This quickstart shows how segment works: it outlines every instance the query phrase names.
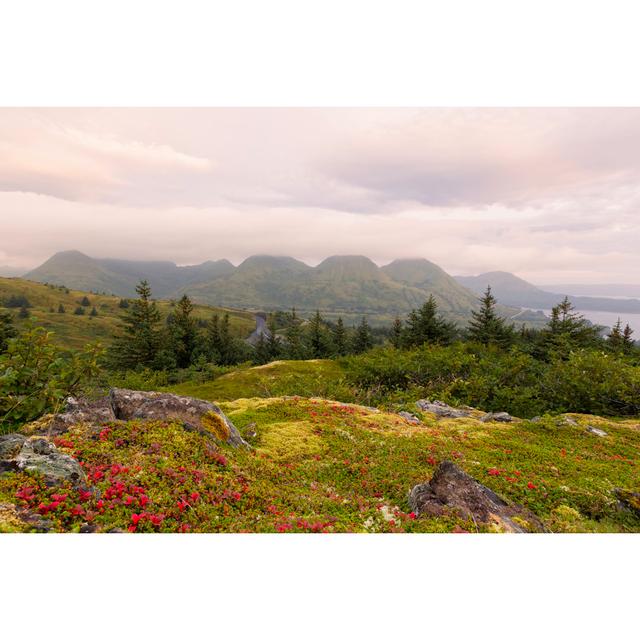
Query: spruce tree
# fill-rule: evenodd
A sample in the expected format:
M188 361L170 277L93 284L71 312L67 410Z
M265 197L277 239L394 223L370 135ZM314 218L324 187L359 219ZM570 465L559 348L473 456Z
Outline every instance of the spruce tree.
M66 312L65 308L63 304L59 304L57 312L60 314L62 314L66 313Z
M269 332L266 344L269 361L273 361L279 359L282 351L279 337L277 336L275 323L273 320L269 323L268 328Z
M196 323L192 317L193 305L191 301L187 295L183 295L176 305L174 314L172 314L170 328L171 344L175 356L176 364L179 368L184 368L189 367L192 363L196 345L197 336Z
M627 323L624 330L622 335L623 341L623 352L629 353L633 350L635 346L635 342L632 336L634 330L630 327L628 323Z
M309 345L309 350L311 358L324 358L328 356L328 349L326 332L323 320L318 309L309 323L308 333Z
M346 355L348 351L346 330L342 318L339 317L333 330L332 335L332 345L334 354L338 356L342 356Z
M402 345L403 331L403 324L399 316L396 316L393 323L392 327L390 340L393 347L397 349L400 349Z
M121 298L118 305L120 309L125 309L129 308L129 302L128 300L123 298L122 300Z
M268 363L270 360L269 352L269 348L266 340L263 333L261 333L255 345L254 350L253 359L254 363L260 365Z
M364 315L361 322L357 328L354 336L352 350L357 354L365 352L373 346L373 339L370 327Z
M207 356L210 362L219 363L221 356L221 346L219 322L219 316L215 313L209 320L207 325L205 343Z
M74 311L74 315L82 316L86 314L85 313L84 307L80 306L77 306Z
M408 346L420 346L424 344L445 344L449 342L453 336L455 329L454 325L444 320L438 312L437 303L432 294L420 309L412 311L409 316L407 323L407 328L405 334L405 341Z
M97 310L95 306L93 306L91 311L90 314L91 317L95 317L99 315L98 314Z
M30 315L27 307L26 306L22 306L18 314L18 318L23 319L28 319Z
M622 351L624 347L624 340L621 320L620 321L620 317L607 335L607 347L612 351L617 353Z
M569 299L565 297L563 301L552 309L550 321L541 334L548 354L555 352L562 354L568 353L571 349L595 346L600 340L600 327L592 325L580 314L576 311Z
M13 322L13 318L11 314L4 311L0 311L0 354L7 350L9 340L17 336L17 331L14 326Z
M491 287L488 286L486 292L480 300L481 304L480 309L472 311L472 319L469 325L468 332L469 338L473 341L483 344L494 344L505 346L509 344L513 338L513 326L507 326L504 319L498 316L495 309L497 302L491 291Z
M305 359L306 355L305 349L302 338L302 333L299 320L297 316L295 308L293 308L291 314L291 320L285 334L287 345L287 357L294 360Z
M111 352L114 365L124 369L131 369L138 366L153 367L160 348L161 330L160 332L161 317L160 312L155 302L151 298L151 290L147 281L143 280L136 288L139 298L133 301L122 317L121 334L115 339Z
M91 304L87 296L84 296L80 302L80 305L84 307L87 307L91 305Z

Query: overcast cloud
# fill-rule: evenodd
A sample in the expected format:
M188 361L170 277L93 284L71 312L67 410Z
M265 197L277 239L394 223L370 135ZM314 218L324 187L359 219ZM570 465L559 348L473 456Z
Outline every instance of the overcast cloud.
M174 260L182 265L226 257L237 263L253 253L288 254L314 264L331 254L365 254L381 264L398 257L427 257L456 275L503 269L537 282L640 282L640 109L0 109L0 265L25 269L35 266L57 251L74 248L96 257Z

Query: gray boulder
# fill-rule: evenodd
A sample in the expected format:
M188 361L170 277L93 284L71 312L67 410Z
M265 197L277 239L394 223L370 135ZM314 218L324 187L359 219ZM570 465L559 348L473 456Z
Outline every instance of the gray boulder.
M505 532L524 533L535 531L543 531L544 527L537 517L520 505L510 504L491 490L474 479L451 461L443 461L437 468L431 480L427 483L416 485L409 493L409 504L414 514L435 517L443 516L449 510L463 518L472 520L477 524L492 525Z
M592 426L587 426L586 431L590 433L599 437L607 437L608 433L600 429L596 428Z
M195 398L166 393L135 391L115 388L110 391L109 398L116 418L122 420L144 419L149 420L177 420L182 422L185 429L199 432L235 447L240 446L249 446L233 424L215 404Z
M416 402L416 406L423 411L432 413L438 417L459 418L470 416L470 410L462 409L456 409L439 400L431 401L427 399L421 399Z
M82 423L86 423L98 426L117 420L109 398L105 397L94 399L68 397L63 412L54 415L48 423L40 429L40 433L45 433L51 436L60 435L67 432L71 426Z
M421 422L419 418L413 414L405 411L401 411L397 414L408 422L412 424L420 424Z
M26 440L26 437L17 433L11 433L0 436L0 460L7 460L16 456L22 447Z
M59 452L54 444L43 438L33 438L25 441L19 453L12 459L8 461L12 466L12 470L34 472L41 474L47 483L51 485L66 481L68 481L77 486L83 486L86 482L86 477L78 461L68 455Z
M511 415L506 412L498 412L494 413L490 411L481 418L481 422L487 422L491 421L508 423L513 421L515 419Z

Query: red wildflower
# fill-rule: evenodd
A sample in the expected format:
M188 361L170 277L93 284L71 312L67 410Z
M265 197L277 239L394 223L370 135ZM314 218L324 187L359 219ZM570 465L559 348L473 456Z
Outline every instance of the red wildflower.
M488 474L492 476L499 476L501 473L502 472L498 469L496 468L491 468L488 470Z
M131 516L132 523L137 526L140 520L144 518L144 514L133 513Z
M537 488L535 484L533 482L529 481L527 485L527 488L532 490Z
M144 508L146 504L148 504L150 501L148 497L144 494L143 494L139 496L139 503L142 508Z
M137 528L137 526L135 525L129 525L128 527L128 531L132 533L136 532Z
M190 495L190 497L193 502L197 501L200 497L200 494L197 492L192 492Z
M159 526L162 522L165 516L161 515L151 515L150 517L151 523L155 526Z
M415 520L416 518L417 517L415 512L410 512L409 514L409 518Z
M187 506L189 506L189 504L183 499L181 499L177 501L177 505L181 513L182 513Z
M436 460L433 456L429 456L427 459L428 464L432 465L430 466L435 466L436 464Z

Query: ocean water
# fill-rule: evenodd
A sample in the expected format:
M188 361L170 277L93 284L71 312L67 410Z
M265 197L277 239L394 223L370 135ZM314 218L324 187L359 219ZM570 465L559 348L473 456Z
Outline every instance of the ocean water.
M617 321L619 317L623 327L628 323L631 328L635 331L634 338L640 341L640 314L626 313L620 313L601 311L586 311L577 309L577 311L593 323L607 327L612 327ZM542 311L550 317L551 309L543 309Z

